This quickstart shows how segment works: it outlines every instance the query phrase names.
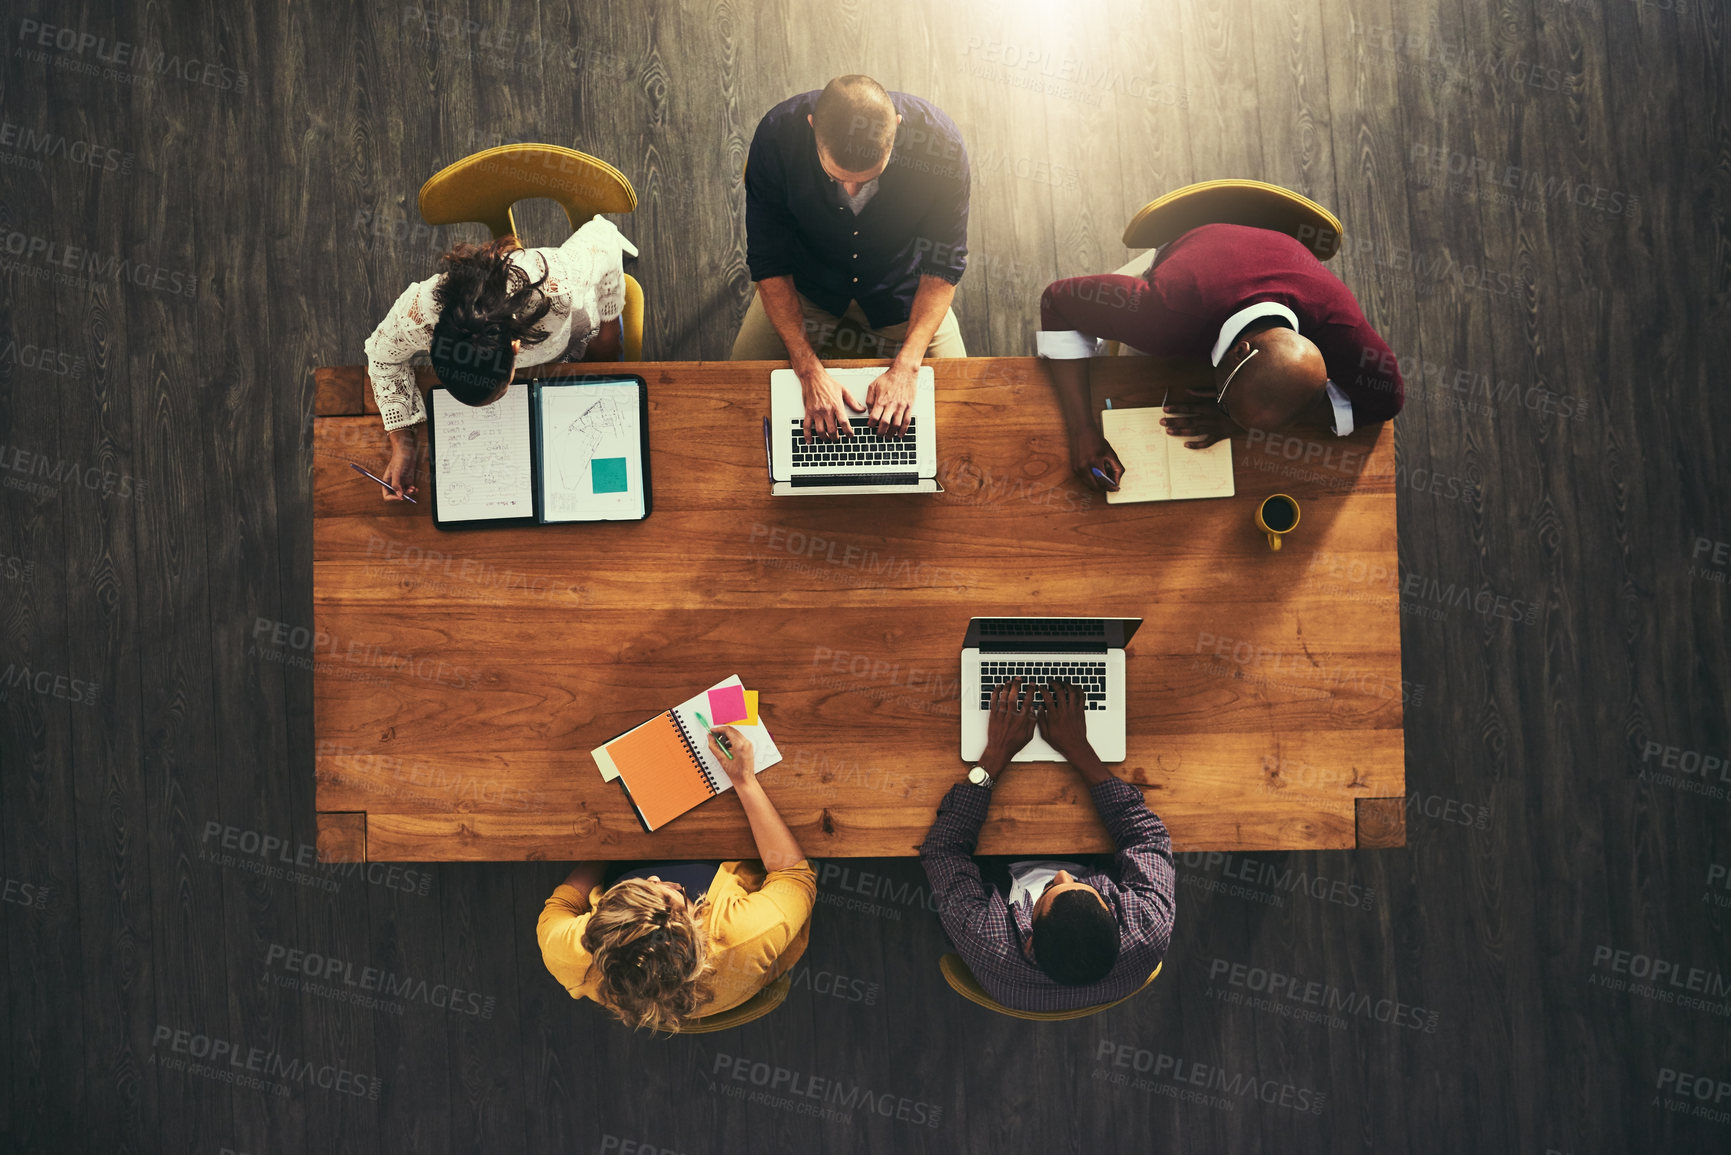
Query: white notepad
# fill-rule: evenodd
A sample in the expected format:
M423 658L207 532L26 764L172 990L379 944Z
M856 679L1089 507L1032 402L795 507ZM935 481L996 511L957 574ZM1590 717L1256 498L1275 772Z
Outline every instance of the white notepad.
M646 387L640 376L611 374L559 377L512 384L498 401L480 408L463 405L442 388L432 390L428 439L433 471L433 521L441 530L468 525L498 527L614 520L642 520L652 511Z
M501 399L484 407L469 406L453 399L446 390L436 389L431 393L432 417L438 426L439 449L433 460L440 518L450 521L473 521L534 516L533 460L529 418L529 385L512 384Z
M1224 440L1202 451L1186 448L1187 438L1171 436L1159 422L1168 412L1160 407L1105 410L1101 413L1103 433L1125 467L1119 490L1106 494L1106 501L1111 504L1234 496L1235 486L1230 440Z
M542 501L542 521L555 522L637 519L645 515L645 491L643 481L643 439L639 421L639 387L635 382L546 385L538 391Z

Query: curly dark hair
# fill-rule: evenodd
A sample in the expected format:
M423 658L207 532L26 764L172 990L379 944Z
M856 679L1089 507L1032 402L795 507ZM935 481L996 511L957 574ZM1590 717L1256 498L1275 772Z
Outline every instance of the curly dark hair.
M429 352L435 374L454 398L472 406L486 403L512 375L516 359L510 343L516 340L527 346L539 345L549 334L537 326L552 306L542 288L547 274L534 281L508 256L522 247L515 237L507 236L482 244L459 243L441 257L443 277L434 294L440 311Z

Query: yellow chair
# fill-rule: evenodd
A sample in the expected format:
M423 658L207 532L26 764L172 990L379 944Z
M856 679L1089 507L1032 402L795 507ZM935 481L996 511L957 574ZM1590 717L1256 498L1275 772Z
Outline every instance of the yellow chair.
M1341 222L1329 211L1308 198L1278 186L1254 180L1222 179L1188 185L1148 203L1131 219L1122 236L1123 244L1132 249L1156 248L1203 224L1224 223L1266 228L1291 235L1306 245L1319 260L1327 261L1338 251L1341 241Z
M791 976L783 976L738 1006L709 1016L691 1020L678 1029L677 1034L706 1034L738 1027L769 1014L784 1001L791 987Z
M551 145L522 143L505 145L476 153L450 164L430 178L420 189L419 208L424 220L432 226L474 221L487 225L494 238L518 234L511 207L519 200L543 196L561 203L573 231L598 213L633 213L638 200L629 180L612 165L576 150ZM642 288L634 278L626 274L622 345L625 361L641 361L644 306Z
M1165 245L1192 229L1205 224L1226 223L1265 228L1291 235L1302 243L1321 261L1327 261L1340 249L1342 224L1331 212L1302 195L1266 182L1238 179L1221 179L1188 185L1147 203L1128 223L1121 240L1130 249L1154 249ZM1108 355L1119 355L1122 349L1118 341L1107 342Z
M1163 962L1157 966L1143 985L1129 995L1109 1003L1063 1011L1037 1012L1011 1009L997 1002L982 988L959 954L949 953L940 958L940 969L951 988L970 1001L995 1012L1019 1019L1037 1021L1060 1021L1084 1018L1107 1010L1129 1000L1150 986L1162 969Z

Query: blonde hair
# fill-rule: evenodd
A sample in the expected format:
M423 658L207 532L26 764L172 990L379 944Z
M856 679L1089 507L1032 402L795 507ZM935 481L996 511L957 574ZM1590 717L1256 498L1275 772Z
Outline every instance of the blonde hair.
M707 933L701 921L705 899L675 907L672 896L664 886L641 878L617 881L598 901L581 938L601 974L600 1002L629 1027L673 1032L707 1001L710 993L705 978L713 969Z

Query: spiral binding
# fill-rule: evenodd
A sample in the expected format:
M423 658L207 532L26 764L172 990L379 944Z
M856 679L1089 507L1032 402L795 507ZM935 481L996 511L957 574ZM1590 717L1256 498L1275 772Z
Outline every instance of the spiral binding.
M685 729L677 710L673 710L669 713L694 765L709 788L710 796L712 797L722 792L707 768L690 736Z

